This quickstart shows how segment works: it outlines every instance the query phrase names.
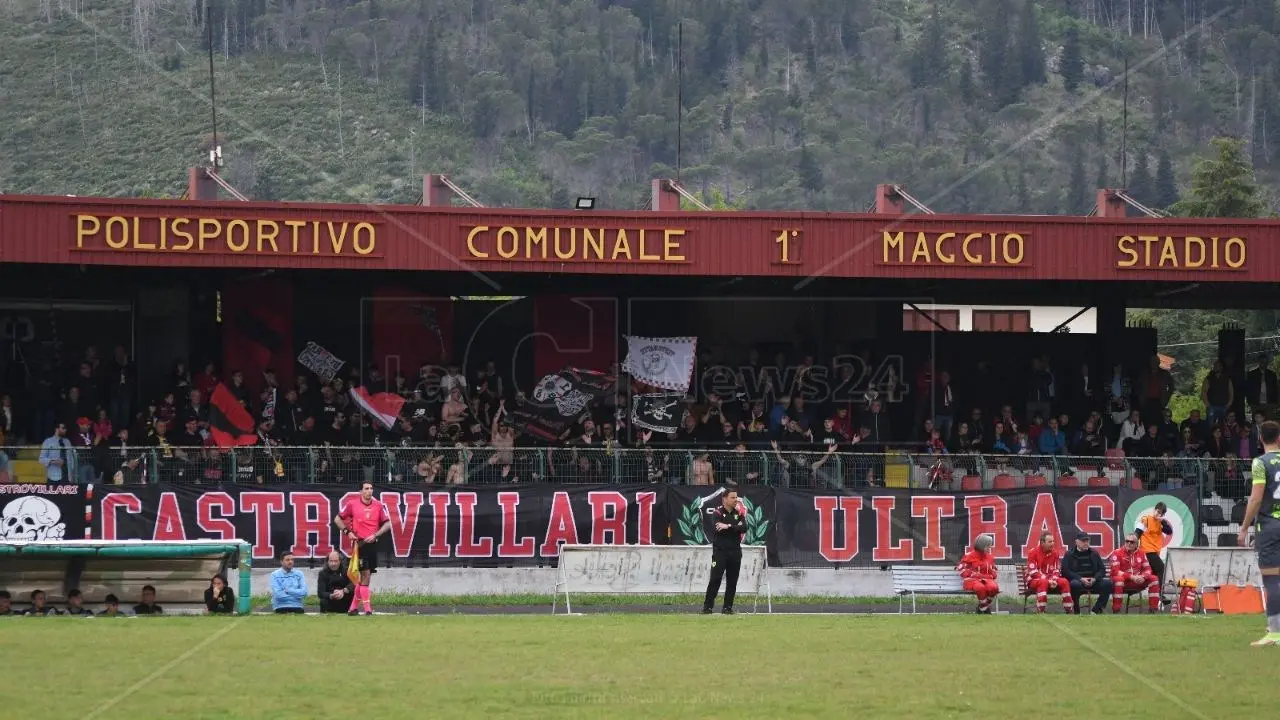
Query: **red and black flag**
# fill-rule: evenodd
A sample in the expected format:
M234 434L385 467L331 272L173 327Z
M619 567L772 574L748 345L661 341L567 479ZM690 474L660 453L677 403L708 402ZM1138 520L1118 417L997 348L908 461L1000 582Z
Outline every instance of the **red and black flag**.
M212 394L210 401L209 423L211 436L218 447L230 447L255 444L258 438L254 430L254 422L250 413L230 391L223 384L219 383Z

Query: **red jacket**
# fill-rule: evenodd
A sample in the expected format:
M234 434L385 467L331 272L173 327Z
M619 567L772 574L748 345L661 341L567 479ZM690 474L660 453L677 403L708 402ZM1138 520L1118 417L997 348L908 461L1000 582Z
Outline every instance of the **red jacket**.
M1122 546L1113 551L1108 559L1111 575L1121 575L1140 576L1151 574L1151 570L1145 554L1139 551L1129 552Z
M1028 580L1044 578L1054 579L1061 576L1061 555L1057 549L1047 553L1038 545L1027 554L1026 574Z
M994 558L991 553L983 553L976 550L972 550L964 555L957 566L962 578L980 580L996 580L996 573Z

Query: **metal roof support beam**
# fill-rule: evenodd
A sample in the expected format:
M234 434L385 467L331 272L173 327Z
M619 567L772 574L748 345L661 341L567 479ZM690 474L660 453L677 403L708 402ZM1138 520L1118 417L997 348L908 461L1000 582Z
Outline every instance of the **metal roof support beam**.
M1113 189L1099 189L1097 192L1096 217L1105 218L1123 218L1128 216L1127 203L1120 197L1121 191Z
M1080 317L1089 310L1090 310L1092 306L1087 306L1082 308L1070 317L1062 322L1051 331L1051 333L1056 333L1063 332L1072 322Z
M940 324L930 313L920 309L915 303L906 303L907 306L924 317L939 330L943 332L951 332L947 328Z
M654 179L651 183L651 192L650 209L659 212L676 212L681 210L681 195L674 189L670 180L664 179Z
M423 182L423 191L421 205L428 207L451 207L452 199L456 197L471 207L482 207L484 206L450 180L447 175L439 174L425 174Z

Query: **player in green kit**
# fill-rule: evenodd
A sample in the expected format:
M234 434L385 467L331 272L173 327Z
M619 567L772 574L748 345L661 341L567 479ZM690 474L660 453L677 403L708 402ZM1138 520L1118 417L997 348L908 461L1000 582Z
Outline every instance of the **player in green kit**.
M1247 547L1249 526L1256 520L1254 542L1263 582L1268 625L1268 634L1251 644L1256 647L1274 646L1280 644L1280 424L1269 420L1261 425L1260 433L1264 454L1254 460L1252 466L1252 489L1238 539L1240 547Z

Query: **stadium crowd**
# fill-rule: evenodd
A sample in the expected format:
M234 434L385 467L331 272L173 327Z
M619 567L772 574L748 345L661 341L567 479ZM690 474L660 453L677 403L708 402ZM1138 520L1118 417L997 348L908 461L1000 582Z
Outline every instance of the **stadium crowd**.
M537 440L511 419L529 406L530 398L490 360L466 372L458 365L423 365L415 377L384 376L378 367L354 367L324 383L305 371L286 387L270 369L258 379L208 363L196 370L179 360L159 397L139 406L135 367L122 346L108 359L89 347L67 375L44 376L34 386L0 394L0 429L5 447L39 443L48 480L139 482L161 480L262 482L302 478L339 481L368 470L389 480L433 483L553 481L594 482L609 478L614 451L625 448L626 475L656 482L708 483L726 475L738 481L853 486L877 482L882 464L831 460L834 453L879 453L892 447L938 457L940 467L972 469L971 455L1008 456L1007 467L1030 472L1055 456L1151 458L1147 486L1194 472L1181 460L1230 461L1259 453L1257 424L1280 408L1280 388L1265 356L1246 374L1218 360L1200 391L1205 410L1176 423L1168 406L1174 383L1155 355L1136 375L1119 366L1099 376L1087 364L1073 370L1055 368L1049 356L1032 357L1017 373L982 360L955 371L927 357L910 371L899 362L874 365L869 351L821 363L812 355L779 353L767 364L755 350L733 365L704 352L674 432L663 433L631 427L629 386L594 401L556 443ZM253 415L257 440L251 447L213 447L210 399L220 384ZM393 428L380 427L351 400L351 387L396 394L405 401ZM1236 413L1243 395L1251 414Z

